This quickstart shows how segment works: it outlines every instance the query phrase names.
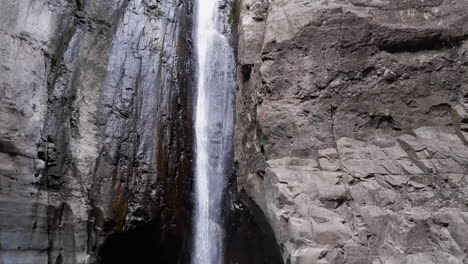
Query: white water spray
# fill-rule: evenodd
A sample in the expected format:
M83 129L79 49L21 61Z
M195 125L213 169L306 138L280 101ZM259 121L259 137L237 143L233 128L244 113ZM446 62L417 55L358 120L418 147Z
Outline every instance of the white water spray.
M227 4L225 0L196 0L195 40L197 63L197 95L195 125L196 141L195 188L194 242L192 264L223 264L223 241L224 231L222 225L222 208L228 175L232 163L234 91L235 83L234 77L235 63L233 50L227 38L224 34L225 17L220 10L222 4L225 9Z

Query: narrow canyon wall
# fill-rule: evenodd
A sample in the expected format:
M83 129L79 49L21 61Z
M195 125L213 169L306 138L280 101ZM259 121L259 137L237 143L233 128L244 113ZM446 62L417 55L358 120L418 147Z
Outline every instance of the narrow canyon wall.
M192 88L191 43L191 1L127 0L93 1L87 0L66 1L53 0L5 0L0 5L0 243L0 263L9 264L70 263L95 263L101 246L109 234L122 231L129 231L143 223L154 223L139 233L154 235L112 244L120 246L109 251L119 257L122 249L131 257L135 248L148 246L147 254L157 255L160 262L177 261L189 221L187 199L190 195L192 145ZM112 256L100 256L102 263L111 263Z
M285 262L293 264L332 263L407 264L432 263L468 263L468 113L468 2L461 0L330 0L326 1L282 0L242 0L240 6L239 37L239 87L237 93L236 163L239 187L247 192L265 213L280 245Z

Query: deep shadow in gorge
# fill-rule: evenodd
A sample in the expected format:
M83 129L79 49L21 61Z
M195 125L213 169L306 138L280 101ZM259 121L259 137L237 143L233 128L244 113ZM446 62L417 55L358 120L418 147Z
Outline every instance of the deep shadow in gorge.
M260 207L254 203L250 197L249 198L245 192L231 191L229 193L231 205L226 208L232 208L227 212L226 231L225 243L226 247L225 254L226 264L283 264L283 261L280 248L276 241L273 231Z
M229 198L226 203L225 212L226 216L225 259L225 264L283 264L280 248L277 243L272 230L263 212L244 192L240 193L231 189L228 194ZM127 231L115 233L109 236L99 250L98 264L165 264L190 263L190 257L191 253L187 243L194 238L181 238L167 231L167 227L162 227L160 222L155 221L151 222L138 224Z
M244 192L240 193L231 189L228 194L225 209L226 222L225 224L226 234L224 238L226 247L225 254L225 264L283 264L283 261L280 248L263 212ZM192 237L181 238L165 230L169 227L161 226L161 222L153 221L153 222L137 224L136 227L124 232L114 233L108 237L99 251L98 264L164 264L191 263L191 250L188 244Z
M179 262L178 257L181 246L181 242L177 237L171 236L161 237L159 223L153 222L139 225L136 227L125 232L113 234L107 238L99 253L99 264L129 264L133 263L144 264L152 264L159 263L164 264L177 263Z

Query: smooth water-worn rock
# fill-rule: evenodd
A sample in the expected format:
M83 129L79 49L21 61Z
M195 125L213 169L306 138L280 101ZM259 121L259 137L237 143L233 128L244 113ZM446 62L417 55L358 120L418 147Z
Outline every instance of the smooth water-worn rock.
M468 228L468 143L467 139L468 79L468 3L462 0L438 1L393 1L351 0L347 1L243 0L241 8L239 31L239 87L237 97L236 155L239 187L247 192L265 213L274 231L285 261L292 264L309 263L466 263Z
M10 264L47 263L95 263L99 249L109 234L124 231L151 222L158 223L153 240L165 240L164 244L150 248L160 252L160 259L168 257L175 261L181 249L189 219L188 202L190 191L192 144L191 37L191 3L186 1L119 0L107 1L23 1L5 0L0 5L0 157L0 263ZM129 249L128 255L135 254Z

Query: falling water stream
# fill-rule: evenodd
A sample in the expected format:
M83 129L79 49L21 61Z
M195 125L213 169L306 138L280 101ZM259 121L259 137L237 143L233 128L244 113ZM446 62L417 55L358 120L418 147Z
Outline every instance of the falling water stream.
M235 83L234 74L235 64L234 53L226 33L226 17L225 10L227 5L226 0L196 0L195 38L197 69L197 96L195 120L196 144L195 181L194 246L192 264L218 264L223 263L223 247L222 238L224 234L222 222L222 205L224 201L228 176L232 162L234 109L234 91Z

